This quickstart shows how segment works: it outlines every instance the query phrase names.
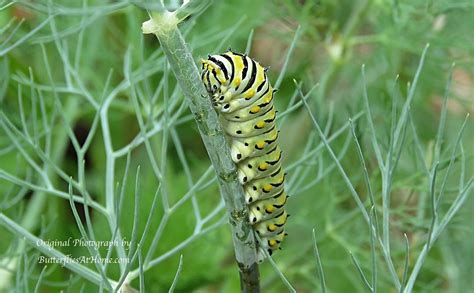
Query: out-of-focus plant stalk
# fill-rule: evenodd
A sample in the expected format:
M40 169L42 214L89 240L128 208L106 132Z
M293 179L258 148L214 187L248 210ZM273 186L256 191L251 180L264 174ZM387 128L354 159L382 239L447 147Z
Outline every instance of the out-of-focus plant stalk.
M171 68L188 102L190 109L194 116L202 139L214 168L218 176L219 188L227 208L231 225L236 259L240 269L241 285L243 292L259 292L259 275L256 251L256 244L252 228L248 218L248 210L245 202L244 191L237 178L237 172L235 164L231 159L230 152L223 133L216 113L200 78L200 74L192 56L177 26L179 22L175 14L167 12L152 14L151 19L143 24L142 29L144 33L152 33L156 35L167 58Z

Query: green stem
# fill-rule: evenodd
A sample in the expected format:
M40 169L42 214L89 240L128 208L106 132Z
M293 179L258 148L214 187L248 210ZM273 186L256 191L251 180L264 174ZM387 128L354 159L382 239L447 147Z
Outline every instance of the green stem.
M20 223L20 226L27 231L35 231L39 226L41 222L38 220L43 212L46 205L46 202L49 197L44 191L38 191L33 194L31 201L28 205ZM58 147L52 153L52 162L57 163L62 157L67 146L68 138L66 129L62 127L54 137L55 138L53 145ZM65 108L66 115L72 118L73 122L76 118L78 113L77 101L73 99L69 100ZM26 243L22 239L17 246L15 255L21 255L25 249ZM44 166L44 171L47 177L52 179L54 182L54 172L52 167L48 166ZM12 278L6 278L0 281L0 288L8 288ZM10 266L9 269L13 271L18 263L15 259Z
M219 187L227 208L231 225L236 258L240 272L242 289L243 292L259 292L259 275L256 251L256 244L252 228L248 219L248 211L245 201L243 188L237 179L237 173L235 164L231 159L230 152L219 122L218 117L213 107L201 80L199 72L192 55L187 47L182 35L176 25L178 21L170 14L153 15L152 19L143 24L144 33L154 33L157 37L166 56L173 72L188 102L190 109L194 116L202 139L214 168L218 176Z

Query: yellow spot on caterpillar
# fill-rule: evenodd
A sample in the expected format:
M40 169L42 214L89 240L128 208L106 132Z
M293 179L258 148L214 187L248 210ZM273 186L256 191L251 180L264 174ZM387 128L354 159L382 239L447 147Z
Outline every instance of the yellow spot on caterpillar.
M258 141L256 144L257 148L262 149L265 145L265 141Z
M267 213L272 213L275 209L273 205L270 205L265 208L267 209L265 209Z
M259 106L255 106L250 109L250 113L254 114L259 112L260 111L260 107Z
M268 164L266 163L261 163L258 168L261 170L266 170L268 168Z
M244 98L248 100L248 99L252 98L255 94L255 90L251 89L249 90L244 94Z
M261 129L262 128L265 126L265 122L264 121L260 121L256 123L257 128Z
M238 87L240 85L241 81L242 80L238 77L236 77L233 82L233 86L236 87Z
M273 188L274 187L270 184L266 183L267 184L264 184L262 188L264 190L262 191L268 192L272 190Z
M272 240L274 239L270 240L269 239L268 243L270 247L276 246L277 243L276 240Z

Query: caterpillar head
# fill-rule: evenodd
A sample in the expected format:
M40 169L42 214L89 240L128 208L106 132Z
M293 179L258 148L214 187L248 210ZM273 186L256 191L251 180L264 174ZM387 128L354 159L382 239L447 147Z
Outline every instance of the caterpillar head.
M218 95L219 85L218 81L215 78L213 71L215 71L215 69L212 64L212 63L207 60L201 60L201 64L202 68L201 78L208 93L214 105L215 103L216 105L216 99Z
M218 62L214 57L209 55L207 60L201 60L201 65L202 69L201 78L210 97L215 107L219 100L222 96L221 94L223 91L223 85L226 81L226 77L221 67L215 62Z

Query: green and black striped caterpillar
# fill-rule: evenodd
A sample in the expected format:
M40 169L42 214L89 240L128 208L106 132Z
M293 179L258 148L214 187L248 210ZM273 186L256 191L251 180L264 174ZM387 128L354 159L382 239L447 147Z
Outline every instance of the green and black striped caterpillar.
M202 60L202 73L201 77L217 112L230 146L232 159L236 163L238 171L238 178L244 189L249 211L250 222L262 241L257 252L258 260L262 262L265 257L264 248L271 255L273 251L279 248L281 242L286 235L284 228L288 215L284 208L288 197L285 192L284 187L285 174L282 170L281 163L281 152L278 142L278 131L275 124L276 112L273 105L274 91L266 75L267 70L254 60L245 55L229 51L223 54L208 56L208 60Z

